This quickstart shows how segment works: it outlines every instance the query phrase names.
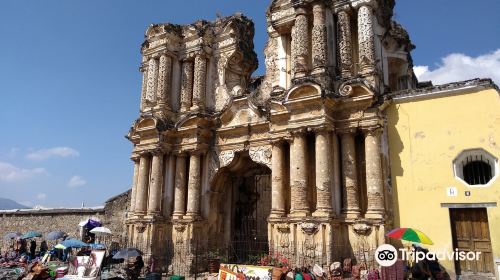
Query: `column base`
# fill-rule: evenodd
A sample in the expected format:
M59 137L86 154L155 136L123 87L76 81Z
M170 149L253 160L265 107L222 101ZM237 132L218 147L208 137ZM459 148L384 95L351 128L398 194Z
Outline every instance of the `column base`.
M347 210L343 212L343 216L344 215L346 219L356 219L360 218L361 214L359 210Z
M281 217L285 217L286 215L285 211L283 210L271 210L270 217L272 218Z
M384 218L384 214L383 211L375 210L368 210L365 215L365 218L372 219L382 219Z
M196 213L185 213L187 214L183 216L184 219L190 221L194 221L199 220L201 219L200 214Z
M326 209L324 210L317 210L314 212L312 214L313 217L325 217L330 218L335 217L335 214L334 214L332 209Z
M305 217L310 216L310 211L306 210L297 210L293 211L287 216L292 217Z
M321 66L322 67L318 67L312 70L311 75L315 75L326 74L326 72L327 72L325 67Z
M183 219L184 215L183 213L175 213L172 215L172 219L175 220L179 220Z

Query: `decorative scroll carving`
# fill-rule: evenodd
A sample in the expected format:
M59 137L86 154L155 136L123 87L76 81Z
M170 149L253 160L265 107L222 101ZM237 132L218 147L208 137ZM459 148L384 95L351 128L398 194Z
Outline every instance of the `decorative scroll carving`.
M151 58L148 63L148 68L146 97L146 101L150 102L154 102L156 99L156 91L158 76L158 62L156 58Z
M352 76L352 65L353 67L352 53L351 32L350 17L347 11L341 10L338 14L338 37L339 45L340 65L342 76L347 78Z
M171 57L170 57L163 53L160 58L159 70L158 81L158 102L169 107L170 98L171 78L172 61Z
M142 88L141 95L141 109L144 109L146 104L146 100L147 86L148 79L147 74L148 74L147 69L141 67L141 69L143 72Z
M326 66L327 58L327 29L326 25L322 24L323 25L318 25L313 27L312 31L313 45L312 43L313 65L313 69L321 68Z
M270 146L263 146L259 147L250 147L249 152L250 158L255 162L263 164L271 168L272 151L272 147Z
M197 54L195 58L194 67L194 75L193 98L193 106L197 106L199 108L204 108L204 103L206 87L206 75L207 69L206 71L207 65L206 58L201 54Z
M296 18L294 27L294 31L292 35L292 41L294 41L292 44L292 54L295 56L293 62L294 62L293 67L295 74L307 72L308 68L309 48L309 28L307 16L304 14L299 14Z
M181 111L185 111L189 108L191 107L191 102L193 87L193 62L191 61L184 61L182 65L182 74L181 97Z
M353 89L351 85L343 83L339 88L339 95L343 96L344 97L348 97L352 95L353 93Z
M318 225L314 223L301 223L300 225L301 229L305 234L310 235L314 235L319 229Z
M359 57L360 69L362 73L368 73L374 70L375 60L374 40L372 8L368 5L364 5L359 8L358 13L358 31Z

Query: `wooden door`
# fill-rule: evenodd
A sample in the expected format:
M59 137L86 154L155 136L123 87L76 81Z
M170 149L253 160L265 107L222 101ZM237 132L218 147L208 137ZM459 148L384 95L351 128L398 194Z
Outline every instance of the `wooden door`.
M479 260L468 261L468 260L455 262L456 270L457 275L485 275L494 274L492 251L490 237L487 213L486 208L467 208L465 209L450 209L450 214L452 230L454 249L458 248L459 251L471 252L481 252Z

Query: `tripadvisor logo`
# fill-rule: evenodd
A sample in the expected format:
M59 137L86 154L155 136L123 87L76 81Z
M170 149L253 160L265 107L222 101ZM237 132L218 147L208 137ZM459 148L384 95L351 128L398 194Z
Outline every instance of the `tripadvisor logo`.
M460 251L456 249L450 252L431 252L425 249L417 247L417 249L413 248L409 252L406 248L401 248L398 250L393 246L389 244L383 244L376 249L375 254L375 259L379 265L385 267L394 265L399 258L404 261L411 261L417 263L421 261L439 261L443 260L456 261L476 261L480 259L481 252L465 251Z

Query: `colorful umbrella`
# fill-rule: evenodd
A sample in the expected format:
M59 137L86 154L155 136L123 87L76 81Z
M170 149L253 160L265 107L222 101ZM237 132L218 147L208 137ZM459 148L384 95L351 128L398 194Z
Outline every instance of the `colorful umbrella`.
M63 249L63 250L67 248L65 246L61 244L58 244L54 246L54 248L59 249Z
M29 231L23 235L22 238L23 239L28 239L38 237L42 237L42 234L36 231Z
M46 237L47 240L56 240L61 239L68 234L64 233L66 232L60 231L55 231L48 233Z
M106 249L106 245L97 243L89 243L88 245L93 249L102 250L102 249Z
M390 237L395 239L409 241L417 243L432 245L433 245L433 243L429 237L422 232L418 230L411 228L398 228L393 230L386 234L387 237Z

